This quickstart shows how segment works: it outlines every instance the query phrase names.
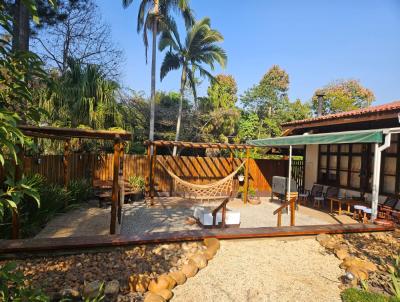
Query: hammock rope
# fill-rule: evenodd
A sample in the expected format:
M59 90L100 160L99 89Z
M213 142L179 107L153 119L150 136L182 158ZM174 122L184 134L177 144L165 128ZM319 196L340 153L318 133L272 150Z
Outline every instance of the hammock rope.
M171 176L174 181L175 192L179 192L180 188L184 196L189 193L189 198L194 195L196 199L197 198L202 200L205 199L211 199L224 197L229 195L232 190L233 186L233 178L244 165L247 161L245 159L237 168L237 169L225 177L213 183L202 185L198 184L194 184L184 180L168 169L164 164L164 163L157 159L159 163L167 173ZM225 195L221 194L225 193Z

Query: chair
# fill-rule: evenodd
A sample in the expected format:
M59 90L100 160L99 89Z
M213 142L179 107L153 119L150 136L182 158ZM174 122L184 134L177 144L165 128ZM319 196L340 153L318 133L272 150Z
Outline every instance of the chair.
M399 199L396 195L392 195L387 197L384 203L380 205L378 205L378 218L383 219L389 220L393 220L395 217L396 219L398 215L393 215L400 211L400 204Z
M314 184L311 190L306 190L298 195L298 202L301 204L302 201L306 202L310 201L314 199L314 197L318 197L322 195L323 188L324 188L323 186L318 184Z
M314 208L317 204L318 208L321 208L321 202L325 208L327 199L331 198L332 197L337 197L339 190L337 187L324 187L323 191L321 196L315 197L314 198Z
M360 205L354 205L353 219L359 221L363 219L363 210L367 208L366 206Z
M362 210L364 214L363 215L363 220L362 218L363 223L368 223L370 219L372 213L372 209L370 208L366 207Z

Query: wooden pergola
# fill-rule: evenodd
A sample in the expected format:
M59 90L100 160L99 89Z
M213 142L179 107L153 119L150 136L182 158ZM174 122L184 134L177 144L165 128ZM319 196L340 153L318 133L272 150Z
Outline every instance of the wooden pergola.
M191 142L173 141L169 141L160 140L156 141L145 141L145 145L147 146L147 154L149 162L150 169L149 174L149 193L152 205L153 203L155 193L154 186L154 177L156 160L157 152L157 147L165 147L169 148L174 147L180 148L201 149L217 149L221 150L224 149L230 151L230 160L233 161L234 155L234 150L245 152L246 163L245 164L244 187L243 194L245 204L248 198L249 174L249 163L250 151L253 147L249 145L241 144L215 143Z
M111 211L110 234L115 234L117 230L117 221L121 222L121 208L124 197L123 164L124 141L130 141L132 137L132 133L124 131L89 130L87 129L68 128L46 127L42 127L26 125L22 125L18 127L26 136L39 138L43 138L55 140L60 140L64 141L63 165L63 182L65 187L70 183L69 159L71 152L71 139L74 138L86 139L105 140L112 140L114 142L112 196ZM17 239L19 235L19 219L17 213L13 212L13 239Z

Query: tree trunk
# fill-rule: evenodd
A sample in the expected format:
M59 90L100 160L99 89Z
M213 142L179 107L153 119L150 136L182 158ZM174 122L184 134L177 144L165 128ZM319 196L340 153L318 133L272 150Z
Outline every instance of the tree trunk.
M179 141L180 132L182 115L183 104L184 92L186 81L186 69L185 64L182 69L181 82L180 96L180 100L178 114L176 130L176 135L175 140L176 142ZM177 148L178 147L174 146L173 151L173 156L176 156L177 152Z
M155 107L156 85L156 51L157 45L156 41L157 37L157 18L155 18L153 22L152 45L152 56L151 79L151 90L150 113L150 119L149 136L149 140L152 141L154 140L154 131L155 111ZM154 12L157 16L159 12L159 0L154 0ZM151 153L153 152L151 149Z
M16 0L15 3L14 8L13 31L13 36L12 47L14 51L29 51L29 38L30 32L29 19L30 15L28 10L22 2L21 0Z

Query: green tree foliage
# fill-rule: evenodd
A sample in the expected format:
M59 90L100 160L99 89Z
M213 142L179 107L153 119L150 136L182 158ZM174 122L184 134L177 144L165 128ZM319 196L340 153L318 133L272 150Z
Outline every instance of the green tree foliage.
M161 52L166 48L170 49L166 52L161 68L160 76L161 80L172 70L182 69L181 78L181 86L180 90L181 96L178 112L175 141L179 140L180 136L183 105L184 93L187 82L189 83L193 91L194 97L196 101L196 86L193 70L198 70L201 76L206 76L212 80L215 79L205 67L206 66L210 67L213 71L215 62L224 67L227 59L225 51L216 44L223 41L223 36L217 30L211 29L210 18L205 18L194 23L192 27L187 30L185 43L181 42L176 24L172 20L168 24L168 30L163 32L160 39L159 48ZM173 155L176 155L177 148L175 146Z
M302 104L300 100L291 103L287 95L289 88L289 77L285 70L274 64L267 72L260 81L259 84L254 86L245 92L241 97L241 101L247 113L254 113L258 116L259 122L258 129L253 133L252 138L258 138L274 136L279 136L281 133L281 124L289 121L306 118L310 116L310 109L308 104ZM243 115L243 122L247 122L249 115ZM242 142L247 137L239 137Z
M117 102L117 94L119 90L118 84L112 80L108 80L97 65L84 65L74 60L70 59L68 63L68 68L63 75L53 74L53 86L43 86L37 90L36 97L39 107L45 109L47 114L42 116L42 121L52 125L76 127L82 125L92 128L99 129L107 129L113 127L117 127L122 125L122 119Z
M215 77L215 79L209 87L207 91L208 95L209 105L210 109L224 108L225 109L230 108L234 108L238 98L237 95L237 84L235 80L232 75L226 75L220 74Z
M203 141L212 142L229 142L229 138L234 136L236 131L240 113L236 106L237 96L237 85L233 75L224 75L220 74L215 77L215 80L213 80L207 90L207 97L199 98L199 109L200 131L198 131L198 135Z
M174 10L180 12L185 22L186 27L189 28L194 22L194 18L191 10L188 4L188 0L141 0L139 7L137 22L137 33L143 32L143 37L146 53L146 63L147 59L148 40L147 31L152 30L152 46L151 81L150 119L149 134L149 139L154 140L155 105L156 91L156 59L157 35L161 32L168 30L168 23L173 22L173 17L171 13ZM122 0L122 3L125 8L132 4L133 0Z
M318 106L318 99L317 95L322 94L324 95L323 100L322 112L324 115L364 108L368 107L375 99L374 93L367 88L363 87L359 81L355 80L341 80L329 84L321 89L318 89L314 94L312 98L312 108L314 112L317 112Z
M30 148L29 141L16 126L22 121L33 123L39 118L39 112L32 103L32 84L33 80L41 81L45 79L45 73L42 68L41 62L37 56L30 52L12 50L12 18L4 8L3 4L0 2L0 32L3 32L0 42L0 164L5 174L6 181L0 187L0 220L2 220L6 209L10 209L12 212L17 213L21 203L28 198L39 203L38 192L34 189L35 183L31 182L20 174L22 164L19 155L23 148Z

